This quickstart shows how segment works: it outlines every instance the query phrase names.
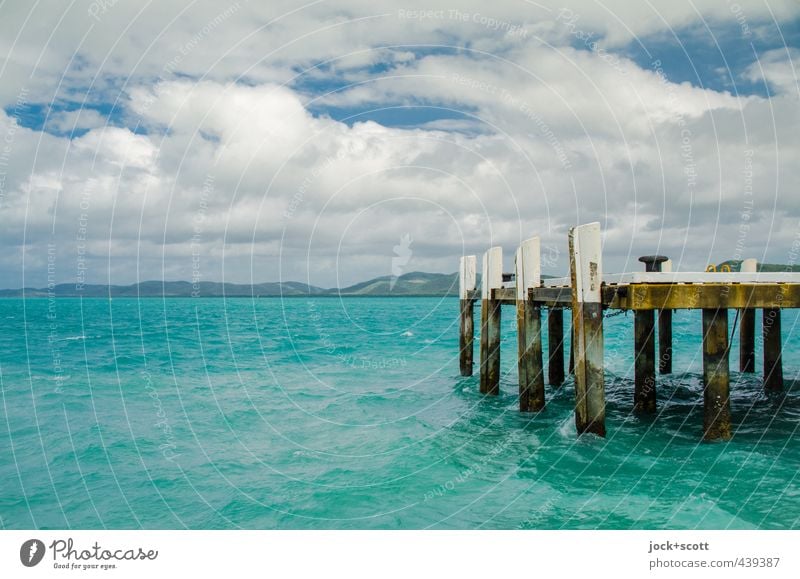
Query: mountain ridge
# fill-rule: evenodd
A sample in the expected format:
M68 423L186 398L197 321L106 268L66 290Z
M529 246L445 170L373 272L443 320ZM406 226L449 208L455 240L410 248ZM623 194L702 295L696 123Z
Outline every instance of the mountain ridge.
M400 276L383 276L341 288L324 288L300 282L267 282L255 284L240 284L228 282L200 282L196 284L186 281L166 281L150 280L127 285L89 284L57 284L51 287L8 289L0 290L0 298L25 297L29 298L64 297L261 297L342 296L429 296L433 297L456 296L458 292L458 273L444 274L420 272L411 272Z

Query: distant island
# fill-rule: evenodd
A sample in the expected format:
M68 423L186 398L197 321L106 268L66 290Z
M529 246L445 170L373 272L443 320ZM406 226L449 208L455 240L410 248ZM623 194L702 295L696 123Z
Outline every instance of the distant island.
M0 290L0 298L94 297L257 297L348 296L399 297L452 297L458 295L458 273L447 274L418 272L412 272L399 276L383 276L342 288L324 288L299 282L270 282L250 285L222 282L200 282L196 284L186 281L146 281L129 285L86 284L80 287L75 284L58 284L51 288L29 288ZM771 272L791 272L799 269L790 265L758 263L758 271ZM736 273L740 270L741 260L728 260L716 265L718 271L727 265ZM542 275L547 278L552 276Z
M324 288L297 282L272 282L249 285L224 282L200 282L196 284L186 281L146 281L130 285L76 284L58 284L52 287L12 289L0 290L0 298L95 297L120 297L277 297L328 296L435 297L458 296L458 273L448 274L413 272L399 276L382 276L344 288Z

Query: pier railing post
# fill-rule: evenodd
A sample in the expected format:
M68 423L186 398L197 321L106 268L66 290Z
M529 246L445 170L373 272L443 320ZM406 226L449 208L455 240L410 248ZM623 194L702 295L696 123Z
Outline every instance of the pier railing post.
M729 440L731 436L731 422L729 385L728 309L704 309L702 314L703 324L703 362L704 384L704 439L708 441L715 440Z
M540 240L537 236L523 242L516 254L515 266L516 274L516 293L518 344L519 404L521 412L530 412L542 410L545 406L541 328L541 310L539 305L531 299L530 290L540 286L541 277Z
M600 224L596 222L571 228L569 236L570 268L572 291L572 310L574 334L576 409L576 426L579 434L589 432L605 437L605 410L603 340L603 321L601 297L602 263Z
M547 314L548 332L548 381L550 385L557 387L561 386L565 379L564 356L564 333L563 310L561 307L550 307Z
M481 295L481 328L480 347L481 351L480 374L480 393L494 395L499 394L500 369L501 315L501 302L495 298L494 290L502 287L502 247L492 247L483 255L483 269Z
M781 346L781 310L778 308L765 308L763 311L763 319L762 323L763 331L764 383L764 389L772 391L779 391L783 389L783 376Z
M745 308L740 311L740 337L739 368L740 372L744 372L751 373L755 371L755 308ZM750 258L742 261L740 269L741 272L757 272L757 263L756 259Z
M459 280L460 314L459 337L460 359L460 370L461 376L469 376L473 375L474 303L470 293L476 289L476 255L462 256L460 263Z

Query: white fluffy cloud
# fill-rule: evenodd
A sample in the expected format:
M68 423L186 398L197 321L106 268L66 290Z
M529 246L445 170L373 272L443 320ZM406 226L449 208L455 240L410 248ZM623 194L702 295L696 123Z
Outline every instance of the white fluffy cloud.
M793 47L786 48L771 50L760 56L758 60L749 66L744 72L743 77L752 82L766 83L775 93L796 96L800 93L800 80L797 75L800 71L800 49Z
M479 252L491 243L504 244L509 255L520 239L537 232L562 255L550 265L552 273L565 270L566 229L577 222L599 219L605 225L607 262L612 269L637 268L636 256L657 251L670 254L686 268L703 267L708 261L750 256L782 262L800 226L800 213L792 196L800 184L797 49L768 51L740 74L747 81L768 83L775 95L743 97L668 81L655 66L643 68L615 50L634 39L708 21L736 26L798 18L798 8L792 2L744 3L738 13L719 2L671 2L663 6L584 2L537 5L520 2L462 4L459 15L424 1L402 7L386 2L320 3L309 9L243 1L224 5L161 3L157 6L120 2L104 10L89 2L63 13L18 5L0 7L0 94L7 111L0 114L0 137L11 141L0 169L0 238L8 249L0 259L7 286L45 283L48 242L58 245L58 281L75 280L79 255L88 257L90 281L128 283L141 278L191 278L194 254L200 254L202 278L238 281L291 279L331 286L389 273L393 248L404 234L413 239L410 269L453 271L461 252ZM340 122L318 112L332 106L362 111L389 106L451 111L457 117L400 129L370 121ZM25 106L55 104L45 126L52 134L19 126ZM575 49L576 30L596 33L603 50ZM447 45L447 50L413 48L422 44ZM86 101L93 107L75 112L74 103ZM65 113L57 104L73 103Z

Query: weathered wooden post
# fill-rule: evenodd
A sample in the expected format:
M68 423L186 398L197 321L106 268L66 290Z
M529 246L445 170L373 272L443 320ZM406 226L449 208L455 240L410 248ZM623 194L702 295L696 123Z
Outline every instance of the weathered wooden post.
M515 263L516 277L516 296L518 340L519 406L521 412L532 412L541 410L545 407L542 345L541 334L541 306L531 299L530 290L540 286L541 276L540 239L535 237L524 241L517 251Z
M562 385L565 379L564 358L564 340L563 317L563 309L560 307L549 307L548 312L548 381L550 385L558 387Z
M494 290L502 287L502 247L492 247L483 255L483 264L481 296L482 300L481 309L481 330L480 347L481 351L480 380L480 392L484 394L499 395L500 366L501 314L501 302L494 295Z
M765 308L763 311L763 319L762 323L763 333L764 381L764 387L766 390L779 391L783 389L783 378L781 344L781 310L778 308Z
M666 309L658 312L659 373L664 374L670 374L672 371L672 310ZM645 262L646 272L672 272L672 261L665 256L658 255L641 256L638 261Z
M638 412L652 413L656 412L655 356L654 310L635 310L634 319L635 357L634 410Z
M661 309L658 314L658 334L659 356L658 366L660 374L672 374L672 351L673 347L672 332L672 326L673 312L669 309ZM669 259L660 264L660 271L665 272L672 272L672 261Z
M461 376L471 376L473 372L474 310L474 301L470 294L476 289L476 256L470 255L461 257L459 275L460 317L460 338L459 342L460 348L460 370Z
M571 326L570 331L570 336L571 336L569 353L568 368L569 375L574 375L575 369L575 331L574 326Z
M708 441L715 440L729 440L731 436L731 422L729 386L728 309L704 309L702 314L703 324L703 361L704 383L704 439Z
M740 339L739 368L740 372L744 372L751 373L755 371L755 308L745 308L740 311ZM740 268L740 272L747 272L749 273L757 271L757 263L756 259L750 258L742 261Z
M569 236L570 268L572 287L572 311L574 334L576 409L576 426L579 434L589 432L605 437L605 410L603 340L603 321L601 297L602 262L600 224L595 222L571 228Z
M638 412L652 413L656 412L655 350L655 310L636 310L634 316L635 376L634 403L634 410ZM647 272L657 272L661 270L661 264L666 261L668 257L657 255L640 256L639 261L645 263Z

